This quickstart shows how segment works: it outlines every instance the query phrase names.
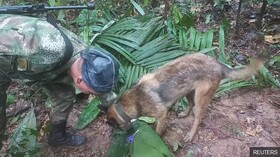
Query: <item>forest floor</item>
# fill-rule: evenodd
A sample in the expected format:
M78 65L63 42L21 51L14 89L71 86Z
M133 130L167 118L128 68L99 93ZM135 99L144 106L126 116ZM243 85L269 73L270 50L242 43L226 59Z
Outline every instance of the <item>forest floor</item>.
M173 152L175 157L184 157L188 154L197 157L249 157L249 147L280 147L280 91L268 88L264 89L259 89L251 88L237 90L224 94L219 98L214 100L207 108L202 120L198 134L192 143L186 143L181 139L190 131L194 118L193 114L185 118L177 118L176 113L172 111L168 119L166 130L163 136L163 140ZM111 140L113 134L113 130L109 125L105 123L105 115L100 115L97 119L86 128L79 132L88 138L88 142L84 145L76 148L70 147L53 147L46 144L44 148L45 155L49 157L102 157L106 156ZM74 127L80 112L77 108L71 114L69 120L69 128Z

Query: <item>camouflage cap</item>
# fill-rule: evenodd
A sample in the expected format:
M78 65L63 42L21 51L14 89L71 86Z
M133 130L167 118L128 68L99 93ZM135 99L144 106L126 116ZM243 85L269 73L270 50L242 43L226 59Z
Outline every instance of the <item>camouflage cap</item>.
M100 49L93 48L89 48L87 49L86 49L81 52L81 56L84 60L84 61L82 65L82 77L86 84L95 91L99 93L107 93L111 91L113 91L112 90L116 84L118 78L119 70L119 65L115 57L109 53Z

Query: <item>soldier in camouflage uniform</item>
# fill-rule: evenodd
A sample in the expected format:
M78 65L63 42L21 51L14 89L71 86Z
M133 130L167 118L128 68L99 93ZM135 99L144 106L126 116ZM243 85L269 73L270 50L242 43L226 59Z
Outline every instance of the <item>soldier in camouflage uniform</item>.
M76 35L64 28L51 23L44 18L38 18L18 15L2 14L0 17L0 105L0 146L1 144L1 135L4 134L6 126L6 113L5 104L7 97L6 93L12 81L16 81L30 85L35 84L41 85L46 93L51 99L53 103L50 115L51 125L51 130L48 136L48 143L51 145L60 145L79 146L86 142L86 138L81 135L75 134L70 134L65 132L67 118L72 109L75 98L75 91L74 84L82 93L100 96L101 100L101 105L106 106L112 102L116 96L112 91L117 79L119 66L117 60L111 55L103 50L94 48L87 48L86 44L81 41Z

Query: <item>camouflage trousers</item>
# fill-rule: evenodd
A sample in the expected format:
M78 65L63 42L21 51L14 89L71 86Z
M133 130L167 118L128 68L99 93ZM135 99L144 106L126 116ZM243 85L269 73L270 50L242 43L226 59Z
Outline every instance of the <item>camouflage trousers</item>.
M46 83L42 85L44 91L52 101L52 105L50 115L50 119L53 124L55 124L65 120L67 120L69 114L72 110L74 103L75 99L76 101L76 96L75 89L73 85L69 83Z
M72 110L76 96L75 91L75 89L72 83L42 83L43 91L44 91L52 101L52 106L50 114L50 118L52 123L58 123L62 121L67 120L69 114ZM6 93L10 85L12 80L2 72L0 70L0 142L1 140L1 135L5 132L6 124L6 109L5 105L7 97Z
M6 91L8 88L11 82L11 79L6 76L5 74L0 71L0 145L1 145L2 137L3 133L4 134L6 127L6 109L5 105L7 97ZM1 146L0 147L1 149Z

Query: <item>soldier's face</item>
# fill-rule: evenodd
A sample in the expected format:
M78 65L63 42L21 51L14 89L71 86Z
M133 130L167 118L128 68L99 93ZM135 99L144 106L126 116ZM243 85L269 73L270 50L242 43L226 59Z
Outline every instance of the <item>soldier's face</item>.
M98 93L91 89L82 79L83 78L78 78L77 82L76 80L75 83L76 87L83 93L85 94L100 95L100 93Z
M98 93L93 90L83 81L81 73L81 69L82 61L84 61L80 58L76 60L71 67L69 73L71 76L75 85L82 93L89 94L97 95L100 93Z
M95 92L90 88L88 87L86 83L81 79L83 78L77 78L77 80L75 82L76 87L83 93L88 94L92 94Z

